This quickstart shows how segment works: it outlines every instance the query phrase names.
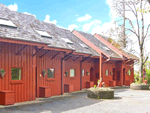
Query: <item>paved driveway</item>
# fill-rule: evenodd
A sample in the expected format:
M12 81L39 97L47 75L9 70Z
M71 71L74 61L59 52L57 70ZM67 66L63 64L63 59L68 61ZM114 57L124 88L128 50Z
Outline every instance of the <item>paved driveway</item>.
M4 108L5 109L0 109L0 113L32 113L30 112L35 113L150 113L150 91L141 91L126 89L119 89L115 90L115 99L107 100L99 100L91 99L87 98L86 93L74 94L70 95L72 96L68 96L61 98L53 98L55 99L48 98L46 102L41 99L42 103L39 102L39 103L28 105L17 106Z

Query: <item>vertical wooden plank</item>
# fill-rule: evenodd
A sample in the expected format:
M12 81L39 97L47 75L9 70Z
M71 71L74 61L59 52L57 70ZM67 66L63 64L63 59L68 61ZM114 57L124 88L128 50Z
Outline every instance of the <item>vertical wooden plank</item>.
M2 90L2 78L0 76L0 90ZM0 63L0 70L1 68L2 63L1 61ZM0 53L0 62L1 60L1 57L2 55ZM3 43L0 43L0 47L1 45Z
M36 89L35 91L36 87L36 56L32 58L33 62L32 65L33 63L33 69L32 67L33 71L33 75L32 73L33 77L33 100L35 100L36 96L35 98L35 93ZM35 50L33 46L32 49L32 54L35 53ZM32 56L31 55L31 57L32 57Z
M26 63L27 65L27 59L26 61L27 57L27 51L28 47L27 46L23 52L23 73L24 71L23 77L24 83L23 81L24 85L23 90L24 91L23 95L24 97L23 101L26 101L27 99L27 90L26 92L27 86L27 81L26 79L27 75L27 71L26 73L27 68Z
M2 62L2 66L1 69L4 69L4 51L2 51L2 60L1 58ZM4 78L2 80L2 90L5 90L5 85L6 87L5 82L5 75Z

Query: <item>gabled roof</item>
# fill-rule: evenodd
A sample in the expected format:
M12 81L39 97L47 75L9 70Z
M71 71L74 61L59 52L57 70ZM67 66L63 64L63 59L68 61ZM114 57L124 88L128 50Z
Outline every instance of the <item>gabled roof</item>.
M111 49L119 54L121 54L130 59L137 59L139 58L134 55L120 48L122 47L118 44L112 39L105 36L99 34L95 34L94 37L96 38L100 41L106 45ZM116 43L115 44L115 45L112 44ZM117 47L114 46L118 45L117 46ZM111 44L110 42L111 40ZM113 42L112 43L112 41L113 41Z
M78 32L80 34L90 42L96 46L96 48L97 46L99 50L100 50L107 55L113 58L123 58L110 49L105 45L97 39L91 34L79 31L75 30L72 32L75 33L74 31ZM79 39L82 37L78 37Z

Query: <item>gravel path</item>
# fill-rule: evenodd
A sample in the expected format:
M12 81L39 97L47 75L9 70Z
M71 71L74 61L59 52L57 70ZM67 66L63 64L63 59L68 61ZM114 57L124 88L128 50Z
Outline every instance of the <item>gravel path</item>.
M70 96L57 99L47 99L47 101L45 102L28 105L23 105L19 106L9 107L2 109L0 109L0 113L150 113L150 91L142 91L126 89L117 89L119 90L115 90L115 98L110 100L99 100L91 99L87 98L87 93L73 94Z

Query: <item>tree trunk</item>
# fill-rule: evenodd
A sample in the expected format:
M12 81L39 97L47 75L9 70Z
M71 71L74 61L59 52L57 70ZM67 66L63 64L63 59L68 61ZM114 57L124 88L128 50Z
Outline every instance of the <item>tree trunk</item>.
M140 77L139 82L142 83L143 71L143 48L140 44L140 64L139 77Z
M124 17L123 24L123 47L126 48L126 43L125 30L125 0L123 0L123 11L124 9L123 16L124 16L123 19Z

